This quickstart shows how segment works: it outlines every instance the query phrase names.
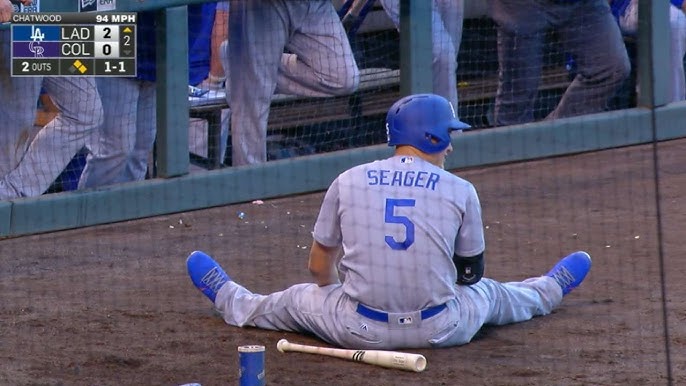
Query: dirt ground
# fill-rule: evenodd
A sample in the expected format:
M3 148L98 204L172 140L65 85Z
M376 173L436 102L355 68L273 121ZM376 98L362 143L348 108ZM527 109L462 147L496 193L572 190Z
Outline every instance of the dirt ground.
M248 203L109 225L2 240L0 249L0 385L177 385L196 382L205 386L238 384L238 346L248 344L266 345L266 383L274 385L645 385L686 384L686 282L681 278L686 269L683 225L686 221L686 161L686 140L661 143L658 148L659 183L657 193L652 145L456 172L474 183L481 197L486 233L487 276L507 282L545 273L560 257L574 250L586 250L594 257L594 266L586 281L553 314L519 324L484 328L470 345L438 350L407 350L423 354L429 360L425 372L413 373L307 354L277 352L275 342L284 337L294 342L325 345L316 339L295 334L229 327L213 313L210 303L193 287L185 271L185 258L192 250L203 249L222 263L234 280L259 293L271 292L308 279L306 265L310 236L323 193L266 200L263 205Z

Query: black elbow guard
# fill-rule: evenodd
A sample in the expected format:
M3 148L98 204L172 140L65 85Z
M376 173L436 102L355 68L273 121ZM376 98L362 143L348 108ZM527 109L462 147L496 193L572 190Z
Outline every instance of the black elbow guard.
M461 285L471 285L480 281L483 276L485 267L484 263L483 252L475 256L469 257L465 257L454 254L453 261L457 270L457 283Z

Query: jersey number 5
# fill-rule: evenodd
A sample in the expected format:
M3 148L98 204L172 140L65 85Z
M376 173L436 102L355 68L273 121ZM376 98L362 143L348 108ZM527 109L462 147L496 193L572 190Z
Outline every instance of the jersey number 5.
M415 233L415 227L408 217L404 216L396 216L394 212L395 207L415 207L415 199L393 199L389 198L386 199L385 212L385 222L387 223L402 224L405 228L405 239L399 242L391 236L387 235L385 237L385 241L389 247L395 250L406 250L414 243Z

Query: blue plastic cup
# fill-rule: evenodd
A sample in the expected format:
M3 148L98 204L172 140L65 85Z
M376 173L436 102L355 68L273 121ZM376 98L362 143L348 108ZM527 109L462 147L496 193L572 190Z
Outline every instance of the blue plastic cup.
M266 382L265 371L265 346L257 345L238 346L240 370L239 368L239 386L264 386Z

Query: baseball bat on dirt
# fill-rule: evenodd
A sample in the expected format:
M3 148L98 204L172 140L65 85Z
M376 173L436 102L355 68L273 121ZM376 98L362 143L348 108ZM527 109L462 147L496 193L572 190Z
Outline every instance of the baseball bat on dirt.
M350 360L356 362L361 362L382 367L398 369L409 371L420 372L426 368L427 361L425 357L419 354L380 350L359 350L330 348L292 343L284 339L280 339L277 344L277 349L283 353L289 351L315 354L335 357Z

